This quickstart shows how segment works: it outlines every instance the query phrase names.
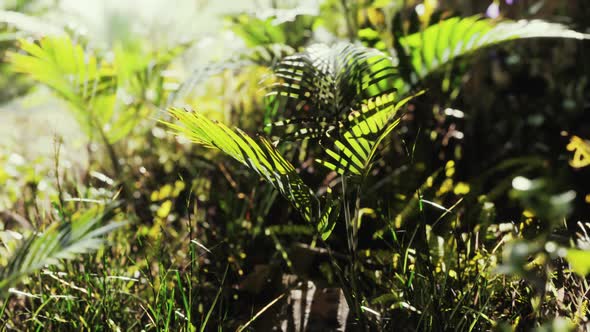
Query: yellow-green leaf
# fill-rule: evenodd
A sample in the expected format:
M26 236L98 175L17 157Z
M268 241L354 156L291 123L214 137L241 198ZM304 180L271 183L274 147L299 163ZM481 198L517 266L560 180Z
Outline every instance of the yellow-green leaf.
M590 273L590 250L568 249L566 257L573 271L579 275L584 277Z

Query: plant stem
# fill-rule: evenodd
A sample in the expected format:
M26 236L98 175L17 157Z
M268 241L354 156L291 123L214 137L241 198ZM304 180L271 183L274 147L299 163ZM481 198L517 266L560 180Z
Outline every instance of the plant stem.
M113 171L114 171L116 175L120 176L122 171L121 166L119 163L119 159L113 145L109 142L107 137L102 128L98 128L102 140L104 144L113 167Z
M346 178L342 177L342 197L344 205L345 222L349 252L350 274L350 282L352 290L351 298L353 299L353 303L349 303L349 307L354 308L355 314L360 322L363 330L367 328L359 299L359 289L357 281L358 277L357 273L358 267L357 253L358 227L357 220L360 208L360 185L357 187L356 192L354 212L351 218L348 202L346 198Z

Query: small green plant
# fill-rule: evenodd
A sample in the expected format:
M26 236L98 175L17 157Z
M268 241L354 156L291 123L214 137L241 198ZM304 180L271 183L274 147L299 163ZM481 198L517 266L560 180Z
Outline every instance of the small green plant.
M339 215L344 215L350 259L345 275L340 276L347 300L356 317L366 324L366 313L370 311L356 281L361 270L358 260L358 231L364 210L361 205L363 185L368 177L380 144L397 126L403 114L399 109L418 94L409 92L424 78L457 58L491 45L522 38L549 37L584 39L585 35L569 30L563 26L540 21L501 22L472 17L445 19L417 33L396 38L397 57L390 57L378 51L350 44L339 44L334 46L314 45L297 54L287 57L274 68L276 82L271 84L267 98L266 122L268 127L267 133L276 138L276 144L287 141L310 140L319 142L324 156L317 157L315 161L341 176L342 189L339 198L317 197L296 173L296 168L280 153L281 149L267 139L259 136L257 141L239 129L232 130L224 125L207 119L199 113L174 109L168 110L180 124L165 122L173 130L184 135L194 142L221 150L257 173L283 195L307 221L311 221L325 242L332 231ZM422 225L413 236L423 237L422 242L429 242L432 235ZM418 191L420 212L424 203L436 204L423 199ZM473 329L480 316L476 314L469 324ZM406 282L411 285L415 270L403 270L412 274ZM416 253L413 259L420 263L422 255ZM429 275L432 283L436 275ZM424 322L430 327L434 322ZM433 273L428 270L420 273Z
M5 248L1 249L8 260L6 265L0 269L0 296L4 299L10 287L14 287L20 280L49 265L57 265L60 261L74 259L79 255L99 249L103 242L104 235L124 225L122 222L100 225L111 219L118 204L110 204L104 208L97 206L82 213L75 214L71 220L65 219L52 224L42 232L34 232L23 238L23 235L11 236L10 232L1 232Z
M120 156L115 144L135 131L141 122L153 115L157 107L164 104L167 97L161 72L187 46L183 45L172 48L169 52L157 53L150 59L144 56L145 47L120 43L113 46L113 58L107 58L104 53L93 50L80 39L72 39L67 35L45 36L37 42L21 39L20 44L20 52L10 52L9 57L13 70L26 75L47 86L68 104L68 108L90 141L100 141L108 152L114 171L119 174L122 170Z
M580 2L543 2L530 8L526 2L492 1L505 17L535 17L522 22L446 11L485 8L492 0L465 2L324 0L320 6L302 7L299 2L277 0L271 8L227 16L224 36L162 49L161 33L139 36L143 18L134 11L129 20L117 15L107 46L97 41L93 32L77 34L76 27L38 29L45 19L0 12L0 30L7 26L5 63L20 79L37 82L54 93L88 139L88 167L57 153L55 160L30 159L18 140L0 150L0 330L143 330L147 331L270 330L399 330L416 331L462 330L566 330L587 324L589 254L587 173L588 155L586 116L575 113L587 104L588 72L581 47L586 35L536 17L551 18L551 9L570 20L567 24L583 32L589 14ZM232 42L231 51L209 61L210 45ZM518 41L544 37L570 39L566 41ZM172 37L195 36L190 30ZM24 6L32 0L16 0L15 5ZM128 228L118 221L132 220Z

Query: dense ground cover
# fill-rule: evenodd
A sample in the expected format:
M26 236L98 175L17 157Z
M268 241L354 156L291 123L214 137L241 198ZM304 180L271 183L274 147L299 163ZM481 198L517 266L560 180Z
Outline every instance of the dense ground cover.
M205 24L184 24L212 5L205 2L178 5L183 14L151 15L152 29L138 13L135 21L115 10L105 16L104 39L93 33L92 25L51 2L24 0L6 3L0 12L0 97L6 110L26 104L69 121L61 135L39 140L47 122L37 130L17 122L3 122L0 128L13 131L0 148L0 328L8 330L250 330L254 331L377 330L526 330L553 331L586 330L590 264L590 145L588 31L590 7L585 1L551 2L521 1L276 1L258 5L254 12L224 13L218 34L199 35ZM2 117L14 119L16 111L0 111Z

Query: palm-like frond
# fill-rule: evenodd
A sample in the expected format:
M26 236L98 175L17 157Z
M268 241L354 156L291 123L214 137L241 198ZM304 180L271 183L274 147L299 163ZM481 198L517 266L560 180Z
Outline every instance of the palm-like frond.
M210 148L217 148L254 171L271 184L294 206L307 221L317 220L319 208L317 201L311 190L302 180L297 173L293 165L283 158L279 152L267 139L260 137L256 140L237 128L233 130L221 123L213 121L196 112L189 112L173 108L168 111L179 120L179 124L163 122L177 132L183 134L194 142Z
M81 45L74 43L68 36L42 38L38 44L25 40L20 40L20 47L25 53L11 53L9 58L16 72L27 74L35 80L50 87L58 96L69 102L74 116L86 134L92 135L96 126L104 126L111 117L114 104L114 92L116 85L116 80L112 66L102 66L96 56L84 50Z
M342 128L347 128L350 115L361 110L362 105L369 105L371 101L390 95L397 90L394 83L398 75L393 59L376 50L350 44L339 44L332 47L319 44L308 48L303 52L287 57L276 66L275 73L277 81L270 86L270 91L267 95L267 123L271 123L275 132L280 130L280 137L284 139L315 138L324 136L327 132L338 131ZM380 111L388 105L375 104L369 111L374 114ZM363 117L371 114L361 112Z
M102 211L97 207L89 210L70 221L64 221L53 224L42 233L34 233L22 241L9 259L6 267L0 269L0 294L23 278L47 265L57 264L61 260L73 259L78 255L98 249L103 243L102 236L125 224L123 223L112 223L96 228L101 224L112 217L114 211L117 206L113 204L108 206Z
M400 100L400 95L397 91L402 88L403 83L392 58L376 50L350 44L340 44L333 47L322 45L315 45L298 54L285 58L274 70L279 81L270 86L271 92L267 94L269 113L276 121L272 124L274 129L283 128L282 139L296 138L319 138L328 156L325 160L317 160L323 165L343 175L361 176L366 175L380 142L398 123L398 111L410 98Z
M486 47L513 40L529 38L542 38L546 37L555 38L587 39L589 36L569 29L563 25L539 20L525 21L498 21L477 16L463 18L457 17L448 18L430 26L423 31L400 38L398 50L401 59L406 55L416 75L415 79L422 78L435 71L448 62Z
M328 188L325 198L325 204L318 222L317 229L320 235L323 240L327 240L331 234L335 226L338 217L340 213L340 209L341 201L335 198L330 188Z
M156 60L152 61L142 53L119 48L115 48L115 60L112 64L102 60L95 54L73 41L67 36L44 37L37 43L20 39L20 48L24 53L11 52L9 56L14 71L26 74L50 88L60 97L71 105L70 109L84 132L90 137L99 137L113 143L123 138L132 131L145 115L145 108L140 107L144 96L137 96L132 93L139 93L149 85L150 75L163 69L177 55L185 49L186 45L180 45L163 54L155 55ZM121 100L120 96L125 96L126 100Z
M20 40L20 49L28 54L18 53L10 53L10 60L15 71L28 74L34 79L49 86L65 99L74 103L82 103L90 101L97 93L110 89L115 85L113 68L106 67L102 68L96 56L84 50L82 46L73 42L67 35L61 37L50 37L42 38L38 44L27 40Z
M398 110L417 95L411 96L398 101L396 92L370 100L367 104L361 105L360 111L354 112L350 115L348 120L351 125L338 137L331 139L325 149L328 156L327 160L315 160L320 164L342 175L357 176L366 176L370 170L373 159L381 142L399 124L401 117Z

